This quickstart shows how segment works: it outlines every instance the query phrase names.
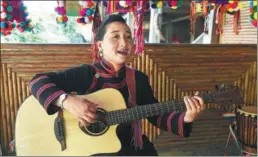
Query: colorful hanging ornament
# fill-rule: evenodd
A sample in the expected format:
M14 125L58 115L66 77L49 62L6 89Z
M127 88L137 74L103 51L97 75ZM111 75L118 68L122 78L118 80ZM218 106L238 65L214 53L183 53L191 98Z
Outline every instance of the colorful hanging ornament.
M182 0L169 0L168 2L168 6L173 9L176 9L182 6Z
M58 15L57 14L56 20L58 24L66 24L68 20L68 18L66 14L66 0L57 0L57 7L55 8L55 12L56 11Z
M112 13L116 12L116 8L117 4L119 1L115 0L109 0L107 3L107 11L108 15L112 14Z
M238 1L240 0L229 0L228 2L230 3L226 4L225 5L225 9L226 13L231 14L229 15L233 15L233 26L234 32L235 34L239 34L240 24L240 10L243 6L241 2Z
M7 36L5 35L10 35L13 29L13 28L17 27L17 29L21 32L30 32L32 29L31 21L28 17L27 7L25 6L21 0L11 1L12 0L8 0L4 1L1 1L1 35Z
M190 23L190 34L194 34L195 32L195 25L197 16L196 15L196 2L193 0L192 0L190 4L190 19L189 17Z
M16 10L20 13L16 13L19 15L19 19L17 16L15 19L18 24L17 25L17 29L21 32L25 32L23 31L30 32L32 30L31 19L29 19L28 15L27 8L21 0L20 6L20 10Z
M195 13L199 14L202 13L202 1L200 0L195 0Z
M77 23L81 24L85 24L90 23L93 21L95 10L96 5L95 2L94 2L91 0L82 0L84 1L79 1L80 7L81 5L79 12L79 14L81 17L77 19Z
M233 14L241 9L243 6L241 2L238 1L240 0L230 0L227 2L229 3L225 5L225 7L227 11L227 13L232 14Z
M159 0L151 0L150 3L150 8L153 9L162 8L163 4L163 1Z
M12 23L10 21L12 17L11 13L13 12L12 6L11 6L9 1L1 1L1 26L0 24L1 30L1 36L6 36L11 34L13 27Z
M134 3L130 0L120 0L119 3L120 6L124 8L128 8Z
M116 12L125 13L131 12L134 8L135 6L136 8L136 1L134 0L119 0L121 1L117 1L119 2L115 4L116 10L115 8Z
M225 12L225 5L222 4L220 5L219 6L216 13L216 19L215 23L217 24L216 34L223 34L223 26L225 22L224 21L226 13Z
M98 29L100 26L102 22L101 17L99 11L99 2L96 2L96 9L93 17L92 32L93 33L92 36L92 42L91 47L93 51L93 62L97 62L100 61L99 51L97 43L97 33Z
M257 1L251 1L250 4L250 17L249 15L250 19L250 24L251 22L253 26L257 28Z
M144 49L144 43L143 24L144 18L143 20L144 16L144 9L146 5L147 1L137 1L137 6L133 13L134 21L134 37L136 41L136 48L135 53L140 55L140 53L141 55Z

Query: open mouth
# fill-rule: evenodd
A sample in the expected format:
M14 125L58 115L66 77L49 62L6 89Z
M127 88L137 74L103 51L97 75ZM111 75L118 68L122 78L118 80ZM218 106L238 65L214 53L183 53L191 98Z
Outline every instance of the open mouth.
M116 52L122 55L127 55L128 53L128 51L126 50L119 50Z

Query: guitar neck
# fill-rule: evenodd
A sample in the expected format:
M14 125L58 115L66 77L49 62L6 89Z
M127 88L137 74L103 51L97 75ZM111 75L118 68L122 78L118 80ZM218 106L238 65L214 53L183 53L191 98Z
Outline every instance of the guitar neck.
M173 100L171 101L158 103L152 104L142 105L127 109L118 110L109 112L107 114L107 125L111 125L129 122L134 120L138 120L153 116L159 115L172 112L173 111L181 112L186 110L186 108L185 104L183 100ZM205 103L212 102L212 99L210 95L206 94L201 96L203 98L204 102Z

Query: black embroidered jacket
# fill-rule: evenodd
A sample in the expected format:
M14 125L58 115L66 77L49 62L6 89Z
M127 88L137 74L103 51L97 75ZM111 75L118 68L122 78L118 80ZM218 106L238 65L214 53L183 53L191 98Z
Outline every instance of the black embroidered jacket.
M89 65L88 63L80 66L70 68L63 71L45 73L41 73L34 76L30 82L29 86L32 94L37 98L48 114L55 114L60 109L56 105L52 104L62 93L75 93L79 95L84 95L105 88L107 85L120 91L127 103L128 97L128 88L126 82L126 77L125 67L122 68L116 73L113 66L103 59L101 62ZM183 137L188 137L192 130L192 123L184 123L183 121L184 113L178 112L172 112L172 113L155 116L148 118L149 122L163 130L168 131ZM118 128L118 137L120 138L122 145L122 149L120 153L124 155L157 155L152 143L150 143L147 137L143 134L143 150L139 151L134 149L131 144L132 135L131 126L128 124L121 124ZM153 104L159 102L154 97L147 75L135 69L136 91L136 101L137 105Z

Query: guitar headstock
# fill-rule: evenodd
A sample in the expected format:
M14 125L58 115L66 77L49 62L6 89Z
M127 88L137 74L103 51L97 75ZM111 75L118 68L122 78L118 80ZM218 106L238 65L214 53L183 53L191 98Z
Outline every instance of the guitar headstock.
M223 84L219 87L220 86L216 86L216 92L211 93L211 98L214 103L222 105L229 105L231 104L242 105L244 104L244 100L243 93L239 87L231 85L227 85L227 86Z

